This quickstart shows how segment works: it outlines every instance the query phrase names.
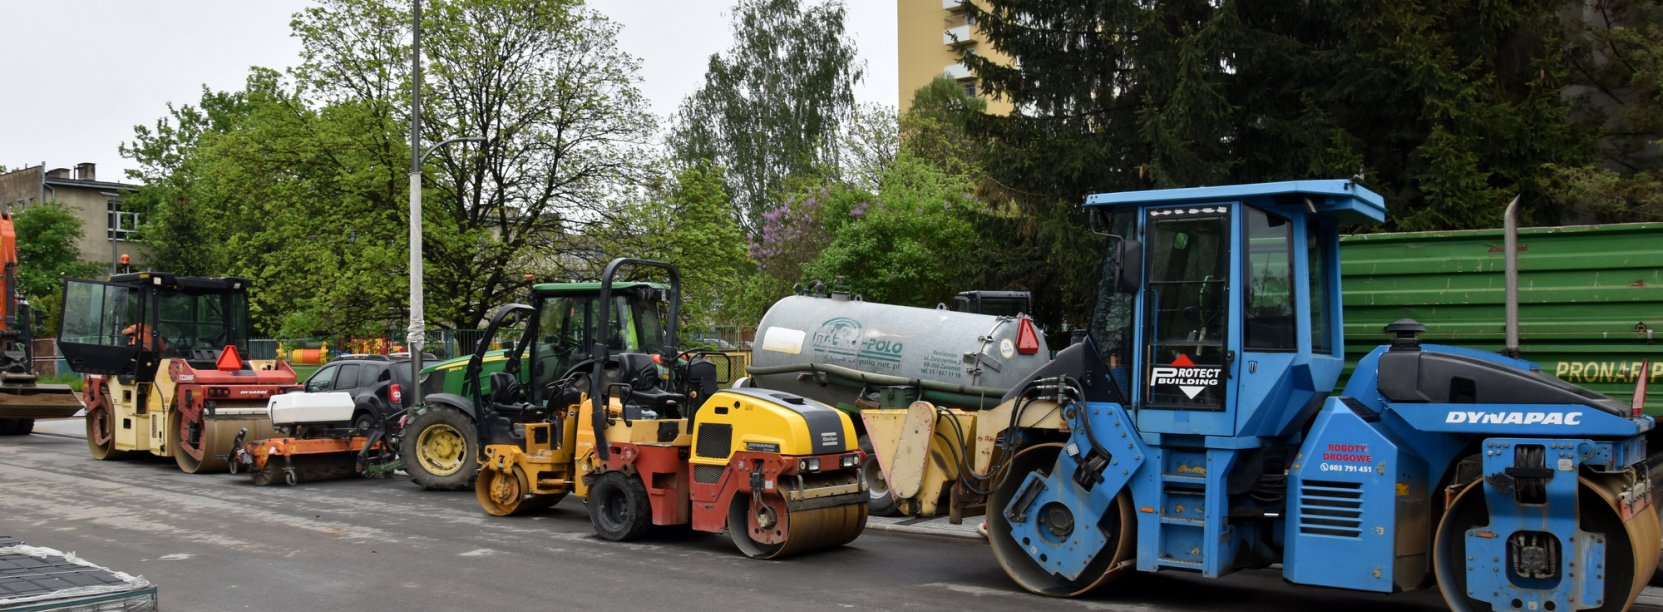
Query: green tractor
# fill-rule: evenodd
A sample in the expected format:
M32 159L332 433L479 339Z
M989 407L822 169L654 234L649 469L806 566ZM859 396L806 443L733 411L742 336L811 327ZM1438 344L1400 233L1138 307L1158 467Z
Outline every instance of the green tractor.
M471 487L477 470L477 414L463 386L470 379L482 384L481 393L489 395L491 374L501 372L512 353L532 367L517 369L520 385L548 386L591 367L590 350L601 335L594 330L595 322L605 320L612 328L609 338L611 352L642 352L665 345L668 286L649 282L613 283L610 304L600 305L600 282L536 284L530 289L530 307L536 311L537 328L543 332L529 346L514 346L524 329L502 329L495 337L478 340L501 348L486 353L478 372L468 372L468 355L440 362L422 370L419 380L424 404L412 408L402 433L401 452L404 468L414 482L430 490L451 490ZM602 307L612 309L604 320L600 315ZM477 347L460 347L470 354Z

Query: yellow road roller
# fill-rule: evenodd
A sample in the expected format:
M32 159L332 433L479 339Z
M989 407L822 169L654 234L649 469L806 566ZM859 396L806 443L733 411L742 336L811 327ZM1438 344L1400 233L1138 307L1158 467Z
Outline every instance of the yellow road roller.
M862 533L867 519L867 495L859 469L864 458L850 417L835 408L789 392L748 389L717 390L716 365L699 355L666 348L653 354L611 351L604 337L589 350L588 358L550 384L521 387L516 380L521 357L516 355L490 379L490 394L482 394L478 382L470 386L471 401L485 424L478 431L483 458L476 484L476 498L489 514L502 516L551 505L570 493L586 499L594 530L603 538L618 541L638 538L652 525L688 525L699 531L728 533L738 548L750 558L769 559L843 545ZM526 360L536 365L545 334L536 323L548 320L537 306L504 306L491 320L492 331L513 319L526 320ZM664 269L671 278L667 338L675 339L680 283L675 267L659 262L623 259L610 263L603 274L600 304L610 304L611 280L621 265ZM600 308L598 329L603 336L611 331L609 308ZM471 360L483 360L483 348Z

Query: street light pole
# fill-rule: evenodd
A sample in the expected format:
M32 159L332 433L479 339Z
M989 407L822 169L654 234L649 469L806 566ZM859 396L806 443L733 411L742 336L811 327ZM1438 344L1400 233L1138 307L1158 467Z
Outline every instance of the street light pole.
M421 0L413 0L413 28L410 121L410 140L411 162L409 178L409 264L410 320L407 332L407 344L411 357L410 379L413 406L421 406L423 401L420 380L422 353L425 346L425 326L423 304L421 166L424 156L421 151L420 134L421 40Z
M421 147L420 87L422 83L421 70L421 0L413 0L413 30L410 121L411 128L410 137L411 162L409 178L409 261L410 320L407 332L407 345L411 354L410 373L412 405L420 406L424 400L419 377L422 367L422 353L425 346L425 317L423 300L422 195L422 167L428 155L452 143L459 142L484 142L484 137L463 137L446 139L424 152Z

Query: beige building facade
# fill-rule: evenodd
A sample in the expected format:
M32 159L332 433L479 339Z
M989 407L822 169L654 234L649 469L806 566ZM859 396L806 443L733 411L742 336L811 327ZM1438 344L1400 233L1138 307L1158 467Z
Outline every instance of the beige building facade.
M898 70L898 105L902 112L908 110L915 92L932 81L936 76L944 74L958 83L967 93L988 100L987 111L994 114L1010 114L1013 105L1007 100L992 98L984 94L979 79L959 61L959 52L965 51L1008 65L1011 59L991 47L964 7L965 2L981 0L897 0Z
M113 265L123 255L128 255L132 264L136 267L143 259L142 245L136 240L140 213L124 210L125 199L138 187L130 184L97 180L95 164L83 163L71 168L46 169L45 165L27 167L0 175L0 208L16 213L40 202L57 201L76 213L83 223L84 233L79 246L82 260Z

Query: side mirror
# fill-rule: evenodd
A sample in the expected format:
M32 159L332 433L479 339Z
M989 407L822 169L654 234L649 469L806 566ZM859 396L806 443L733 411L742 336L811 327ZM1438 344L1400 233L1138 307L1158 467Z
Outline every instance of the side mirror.
M1119 254L1116 275L1116 288L1119 292L1128 293L1135 293L1141 288L1143 269L1142 258L1143 250L1141 242L1136 240L1123 238L1118 242Z

